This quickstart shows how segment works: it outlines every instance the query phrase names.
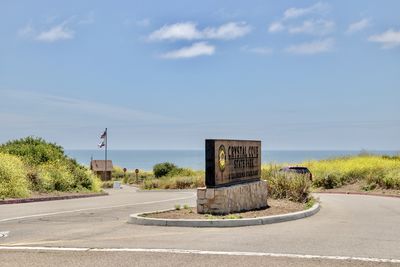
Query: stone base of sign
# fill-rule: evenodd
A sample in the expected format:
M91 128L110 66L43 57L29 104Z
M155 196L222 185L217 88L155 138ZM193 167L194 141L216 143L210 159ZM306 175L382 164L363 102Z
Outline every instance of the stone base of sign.
M267 196L268 194L266 181L259 181L255 182L216 188L197 188L197 212L202 214L207 213L217 215L224 215L237 212L247 211L265 208L267 207Z

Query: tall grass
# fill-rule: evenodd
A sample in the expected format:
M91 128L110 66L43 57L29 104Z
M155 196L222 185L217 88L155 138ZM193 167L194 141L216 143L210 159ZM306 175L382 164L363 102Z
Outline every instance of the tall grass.
M192 176L166 176L159 178L148 178L144 180L141 187L144 189L185 189L201 187L205 187L205 180L204 175L196 175Z
M313 177L312 183L308 176L284 173L278 171L284 164L276 165L269 164L262 166L262 179L267 180L269 189L269 195L274 198L283 198L299 202L305 202L309 199L310 195L311 186L327 188L334 188L360 181L370 188L380 187L387 189L400 189L400 156L385 156L369 155L365 153L356 156L343 157L325 160L303 162L299 165L308 167L312 173ZM147 189L174 189L193 188L204 186L204 171L195 171L188 169L176 168L165 176L157 178L151 172L143 181L142 188Z
M114 165L113 167L112 176L112 181L110 182L105 181L103 184L107 186L107 185L111 185L113 181L118 180L121 181L125 184L134 184L139 183L146 179L150 178L154 178L154 175L152 171L139 170L139 174L138 172L137 177L136 179L136 173L134 169L128 170L124 174L123 168L119 166Z
M387 189L400 189L400 157L393 157L370 155L364 155L337 158L333 159L306 162L301 164L309 168L313 175L314 187L334 188L361 181L367 185L380 187Z
M279 171L280 167L279 166L270 164L271 165L264 165L262 169L262 179L266 180L268 184L268 192L269 196L275 199L287 199L295 202L299 202L304 203L308 201L310 197L310 193L311 183L310 178L306 175L290 173L283 173Z
M29 195L29 183L26 178L27 174L27 171L21 159L16 156L11 155L3 153L0 153L0 198L5 198L7 197L12 198L25 197Z

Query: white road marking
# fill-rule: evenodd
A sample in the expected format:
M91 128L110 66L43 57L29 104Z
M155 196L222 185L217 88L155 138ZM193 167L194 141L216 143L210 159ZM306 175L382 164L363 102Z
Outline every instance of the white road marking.
M9 231L1 231L0 234L0 238L4 238L8 237L9 233Z
M328 256L318 255L298 254L277 253L257 252L251 252L229 251L209 251L195 250L173 249L152 249L130 248L106 248L62 247L41 247L19 246L0 246L0 251L4 250L33 251L65 251L88 252L138 252L161 253L186 254L209 255L239 256L251 256L287 258L308 259L336 260L343 261L357 261L366 262L389 263L400 263L400 259L369 258L367 257L339 256Z
M191 199L193 196L189 197L185 197L164 200L145 202L130 204L117 205L111 206L94 208L80 209L73 210L48 213L37 214L24 216L1 219L0 222L4 222L22 219L50 216L55 215L65 214L79 212L97 210L108 209L125 207L141 205L153 204L165 202L176 201L180 200ZM193 193L189 193L193 195L195 194Z

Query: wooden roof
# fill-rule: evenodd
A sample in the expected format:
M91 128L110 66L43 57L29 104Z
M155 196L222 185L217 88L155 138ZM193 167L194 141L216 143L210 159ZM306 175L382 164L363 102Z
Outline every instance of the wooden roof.
M105 160L92 160L90 164L90 169L94 171L104 171L105 169ZM112 160L107 160L107 166L106 171L112 171L113 167Z

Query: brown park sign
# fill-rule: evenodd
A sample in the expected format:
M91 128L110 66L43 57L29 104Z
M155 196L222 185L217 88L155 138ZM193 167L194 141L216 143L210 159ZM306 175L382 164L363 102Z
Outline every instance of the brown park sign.
M261 141L237 140L220 140L208 139L206 142L206 187L219 187L242 183L246 183L260 180L261 172Z

